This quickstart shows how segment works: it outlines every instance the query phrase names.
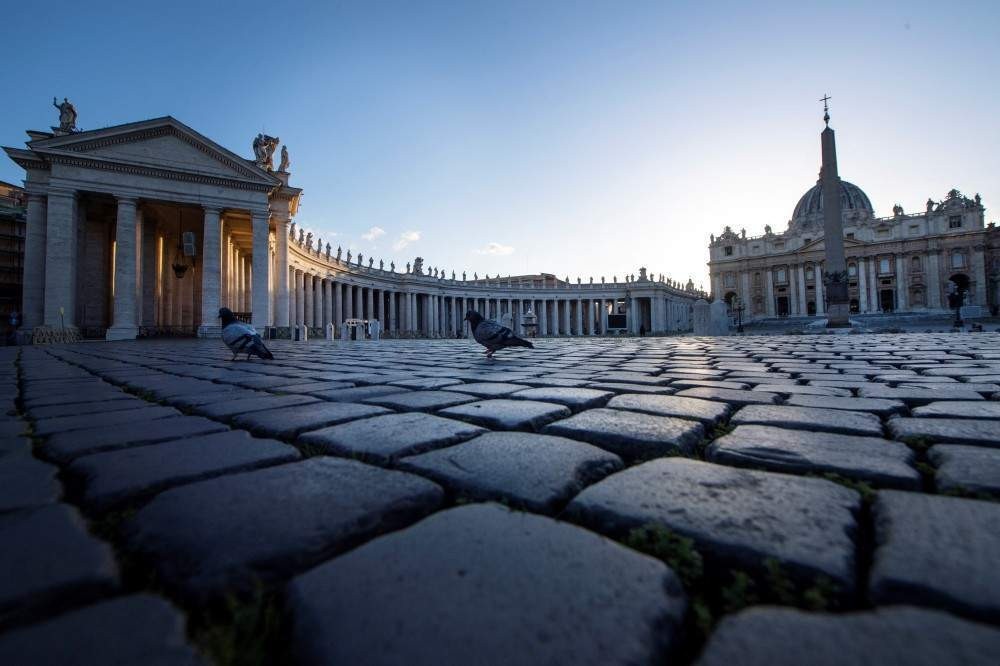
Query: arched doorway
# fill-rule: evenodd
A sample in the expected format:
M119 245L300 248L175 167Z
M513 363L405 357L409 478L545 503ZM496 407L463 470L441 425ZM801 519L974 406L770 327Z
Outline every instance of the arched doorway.
M954 273L949 278L949 299L948 301L950 309L955 307L953 298L957 297L963 306L969 304L967 294L971 284L970 278L965 273Z
M849 303L849 312L852 314L858 314L860 310L859 309L859 301L856 299L851 299Z
M807 304L807 315L812 316L816 316L816 305L815 301L809 301Z

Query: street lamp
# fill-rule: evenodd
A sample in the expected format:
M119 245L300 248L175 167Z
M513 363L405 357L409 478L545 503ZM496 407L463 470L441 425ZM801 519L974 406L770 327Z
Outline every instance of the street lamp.
M738 296L733 299L733 310L737 316L737 332L742 334L744 332L742 320L743 312L745 311L745 307L741 298Z

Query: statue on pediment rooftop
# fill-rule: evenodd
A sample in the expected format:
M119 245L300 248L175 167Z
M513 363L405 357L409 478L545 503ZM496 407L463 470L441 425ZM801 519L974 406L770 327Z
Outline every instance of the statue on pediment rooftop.
M746 239L746 231L744 227L743 229L742 227L740 237L741 235L741 239Z
M283 145L280 153L281 157L279 166L278 171L283 173L287 173L290 165L289 155L288 154L287 145Z
M642 281L646 281L647 279L647 269L644 267L640 267L639 280Z
M395 266L394 261L390 261L390 271L394 273L395 271Z
M454 281L456 280L456 274L454 270L452 270L451 275L451 280Z
M615 274L613 277L613 283L617 284L617 277Z
M467 273L464 271L463 270L462 277L463 282L467 281Z
M294 239L296 234L295 235L296 229L296 223L292 222L289 229L289 237L290 239Z
M476 272L474 272L474 280L478 281L478 273Z
M406 273L411 273L411 266L410 262L407 262L406 265Z
M601 283L602 285L606 283L605 276L601 276Z
M952 188L947 194L947 199L949 200L959 198L962 196L960 192L957 188Z
M322 239L321 238L317 240L317 243L316 248L317 254L321 254L323 247Z
M413 264L413 273L419 275L423 275L423 261L422 257L415 257Z
M374 262L373 258L369 257L368 264L369 269L373 268L373 262Z
M273 171L273 155L275 150L280 142L279 138L259 133L255 138L252 145L255 157L255 162L257 166L268 171Z
M712 234L710 234L710 242L713 243L715 242L715 238L714 233Z
M384 271L384 260L382 259L380 259L379 265L380 271Z
M342 252L342 247L338 246L336 254L336 258L338 262L341 260Z
M765 235L771 235L772 233L772 227L769 225L765 225L764 230L765 228Z
M77 113L74 106L64 97L63 103L57 103L57 98L53 97L53 104L59 111L59 129L64 132L73 132L77 131L76 125Z
M301 246L305 241L305 230L301 228L299 230L298 242Z
M904 211L903 207L899 204L898 203L893 206L893 215L896 217L903 215Z
M306 249L308 250L312 248L312 243L313 235L311 232L307 233L305 239Z
M358 256L357 257L357 262L358 266L361 266L363 259L363 254L359 252Z
M977 207L981 206L981 197L979 193L976 193L974 197L974 202Z
M346 264L350 264L352 256L350 249L348 249L346 256Z
M331 254L331 247L330 243L327 243L325 247L325 254L327 259L329 259Z
M935 202L930 198L929 197L926 203L926 212L932 212L935 205Z

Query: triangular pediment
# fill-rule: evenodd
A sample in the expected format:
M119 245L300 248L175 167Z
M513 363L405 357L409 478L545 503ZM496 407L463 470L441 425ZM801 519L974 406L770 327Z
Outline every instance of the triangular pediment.
M231 152L169 116L156 119L101 129L51 137L29 142L28 146L35 153L66 159L81 158L100 163L163 170L168 172L243 181L272 186L280 184L280 180L272 174L258 167L254 163Z
M825 245L824 240L822 237L806 244L797 250L800 252L819 251L825 251ZM864 244L856 239L844 237L844 247L857 247Z

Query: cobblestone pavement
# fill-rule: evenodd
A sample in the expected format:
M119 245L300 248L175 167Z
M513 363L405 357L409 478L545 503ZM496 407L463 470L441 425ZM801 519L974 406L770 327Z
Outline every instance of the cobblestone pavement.
M274 361L233 362L219 341L167 341L0 349L0 395L6 414L0 434L0 663L594 664L703 664L996 663L1000 639L1000 335L986 333L759 337L537 340L535 350L503 351L491 362L469 341L386 341L379 343L276 343Z

